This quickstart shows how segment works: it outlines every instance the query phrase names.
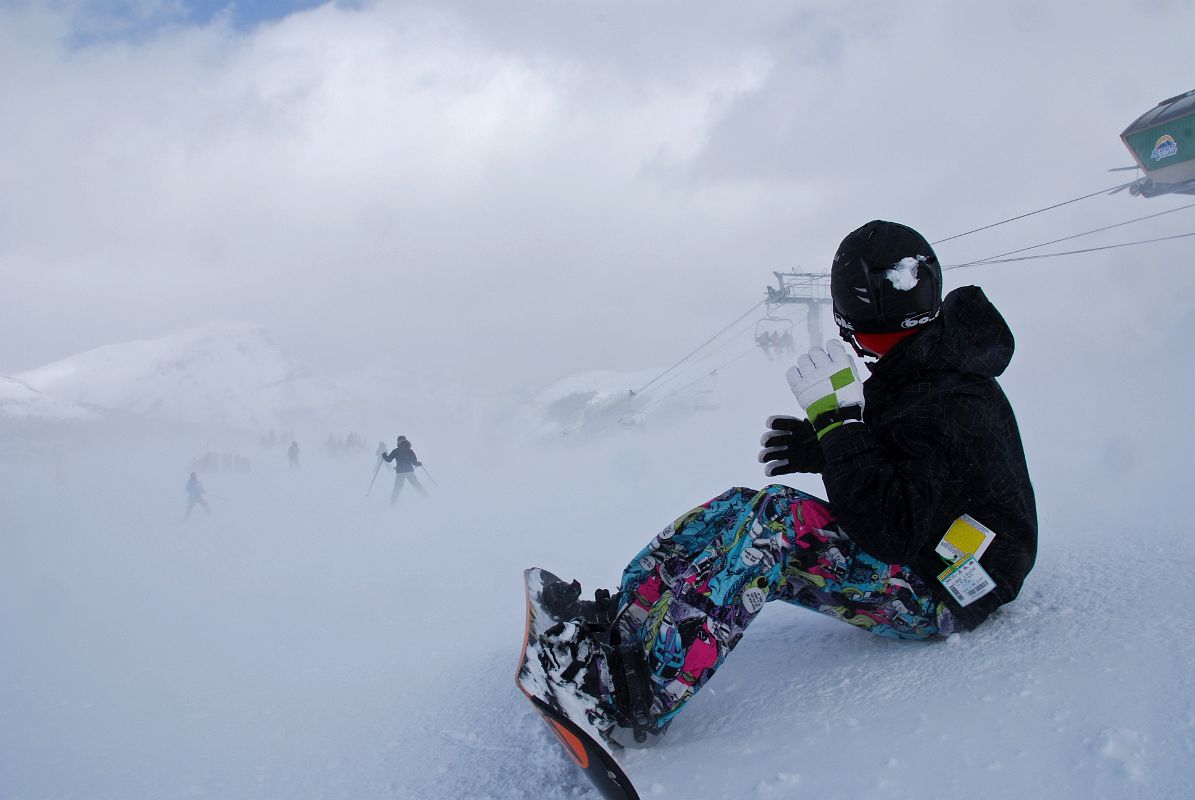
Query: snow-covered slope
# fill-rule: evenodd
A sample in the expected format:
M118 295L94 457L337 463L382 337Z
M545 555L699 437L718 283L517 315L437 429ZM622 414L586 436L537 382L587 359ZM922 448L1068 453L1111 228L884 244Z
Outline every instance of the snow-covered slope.
M331 431L378 429L388 431L396 425L408 431L484 426L514 403L513 397L478 386L467 386L393 365L372 366L319 376L284 353L261 325L250 323L216 323L153 339L110 344L22 373L0 384L0 414L65 414L73 408L80 418L96 419L104 415L185 423L217 429L262 431L280 426L322 436Z
M205 476L213 513L180 523L185 501L177 461L134 451L112 471L109 453L81 453L63 464L0 465L4 553L0 565L0 795L135 800L183 797L417 800L432 797L597 800L513 683L523 624L522 568L540 564L592 587L612 584L641 545L676 515L732 484L761 485L754 436L713 439L706 429L735 429L741 409L662 430L563 447L522 445L507 460L474 450L419 446L437 481L426 500L408 490L395 509L387 504L388 475L365 497L372 463L310 458L294 473L280 460L248 475ZM964 796L976 800L1056 796L1122 800L1182 797L1195 774L1195 696L1189 675L1195 629L1181 607L1182 577L1195 569L1195 548L1178 508L1137 508L1130 529L1122 518L1099 525L1078 524L1058 496L1066 473L1037 474L1043 509L1043 547L1021 597L974 633L937 643L893 643L782 603L770 606L656 749L627 756L627 767L645 799L687 797L728 800L818 797L890 800Z
M598 370L581 372L559 379L536 392L522 404L517 414L521 428L534 437L550 437L577 433L600 422L615 424L622 418L629 422L638 411L639 404L633 394L634 390L652 378L655 373L646 371L631 373Z
M522 569L539 565L592 587L614 587L627 561L670 520L728 487L766 484L755 456L766 415L796 411L781 362L744 357L722 373L721 409L705 413L659 413L636 431L587 424L588 435L529 440L531 425L508 437L467 422L498 414L476 387L435 383L390 370L361 370L343 382L348 397L380 399L427 464L429 497L407 490L393 509L371 454L332 460L307 447L302 470L288 471L283 459L265 460L250 473L204 475L213 510L183 523L183 450L164 444L156 451L79 447L71 440L0 464L0 766L0 796L140 800L179 797L413 799L443 796L505 800L550 797L597 799L513 684L523 624ZM1185 796L1195 773L1195 698L1190 677L1195 629L1181 603L1195 553L1184 497L1193 429L1184 416L1162 426L1147 415L1126 418L1105 376L1173 398L1191 395L1185 371L1165 368L1168 351L1100 351L1082 363L1060 363L1048 347L1026 347L1002 382L1017 410L1037 495L1042 535L1038 561L1019 598L974 632L930 644L890 642L800 609L771 605L654 751L627 753L626 767L645 798L966 798L981 800L1051 796L1127 800ZM599 408L655 375L594 373L564 379L522 407L535 420L561 400ZM792 476L783 482L821 496L817 476ZM673 386L644 394L662 406ZM133 371L151 390L162 383ZM1070 390L1063 414L1055 399Z
M18 380L46 396L122 414L217 426L259 428L284 422L298 412L335 406L340 396L330 383L314 378L279 351L263 327L249 323L218 323L150 340L140 340L107 345L16 375Z
M11 420L58 421L82 421L97 418L95 412L71 402L47 396L21 380L0 376L0 418Z
M670 424L718 401L718 379L702 367L681 369L658 381L661 370L619 371L593 370L568 375L524 397L462 382L450 370L436 379L420 371L389 365L376 365L318 377L283 353L262 326L250 323L215 323L153 339L110 344L21 373L0 385L0 413L12 416L66 416L92 420L103 414L194 424L226 429L259 430L280 426L318 431L369 427L423 430L448 426L487 430L497 425L520 439L600 438L620 429L641 430L647 425ZM765 362L761 357L748 361L757 368Z
M666 420L671 425L677 418L714 405L718 402L718 376L709 374L705 368L690 368L671 373L658 369L624 372L600 370L578 372L558 380L540 389L520 403L512 417L520 431L535 438L549 439L564 436L603 436L618 428L639 428Z

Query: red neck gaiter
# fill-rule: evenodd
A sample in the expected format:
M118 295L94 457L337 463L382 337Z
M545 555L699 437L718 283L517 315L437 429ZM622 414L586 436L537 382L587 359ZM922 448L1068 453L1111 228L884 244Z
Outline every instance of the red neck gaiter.
M855 334L854 337L860 347L879 356L885 355L899 342L917 333L917 329L891 333L872 333L868 334L860 333Z

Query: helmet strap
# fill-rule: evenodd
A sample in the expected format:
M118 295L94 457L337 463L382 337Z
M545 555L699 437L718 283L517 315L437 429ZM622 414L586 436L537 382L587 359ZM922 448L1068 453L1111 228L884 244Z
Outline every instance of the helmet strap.
M851 345L855 352L860 358L869 357L875 357L875 355L862 349L856 341L852 332L843 326L839 326L840 339Z

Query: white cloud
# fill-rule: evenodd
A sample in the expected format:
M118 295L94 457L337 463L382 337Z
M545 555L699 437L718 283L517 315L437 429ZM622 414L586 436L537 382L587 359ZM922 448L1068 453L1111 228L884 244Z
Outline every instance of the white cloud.
M931 2L888 8L753 3L733 10L686 5L527 4L493 10L488 5L383 3L357 10L329 5L243 31L221 17L205 26L164 26L145 36L77 44L74 16L29 8L0 10L0 169L10 187L0 198L0 273L13 298L8 324L28 334L0 345L0 369L14 371L109 341L154 336L218 318L259 319L292 351L316 362L435 361L517 380L548 380L571 368L643 368L682 354L758 298L773 269L820 268L843 234L870 217L898 218L936 238L1113 182L1101 170L1127 160L1115 134L1143 108L1186 87L1190 61L1181 32L1194 13L1184 7L1124 5L1091 15L1081 3L1011 8ZM1017 238L962 241L940 254L950 262L1038 240L1033 222ZM1151 53L1124 47L1122 31L1135 23L1156 31ZM1115 222L1140 208L1121 203L1103 214Z

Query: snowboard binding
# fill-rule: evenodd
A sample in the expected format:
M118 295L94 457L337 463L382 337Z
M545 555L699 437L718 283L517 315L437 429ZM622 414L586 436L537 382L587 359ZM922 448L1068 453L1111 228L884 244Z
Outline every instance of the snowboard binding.
M544 609L555 619L559 621L579 619L592 624L608 627L612 625L617 611L620 593L611 594L610 590L602 589L596 590L594 600L579 600L582 590L579 582L575 580L568 582L558 580L545 585L541 591L540 602Z
M562 661L566 662L559 675L562 680L574 682L583 669L580 686L584 693L600 700L611 716L601 727L608 740L620 746L645 747L654 744L663 732L656 724L651 708L650 674L641 648L633 642L623 643L617 617L620 593L611 594L607 589L597 589L593 601L580 600L582 590L579 581L558 580L544 584L539 597L541 605L558 623L544 632L544 640L557 644L554 655L558 669Z
M614 705L604 700L603 679L610 685L607 656L611 625L601 618L611 603L602 604L600 595L594 600L589 620L578 615L562 621L546 607L554 591L560 591L564 602L555 608L556 613L570 613L574 602L580 607L580 589L543 570L525 570L527 609L527 627L516 682L556 737L567 755L606 800L638 800L638 794L615 756L622 748L614 739L613 732L619 730L619 714ZM550 597L545 601L544 588L555 583L564 585L547 593Z

